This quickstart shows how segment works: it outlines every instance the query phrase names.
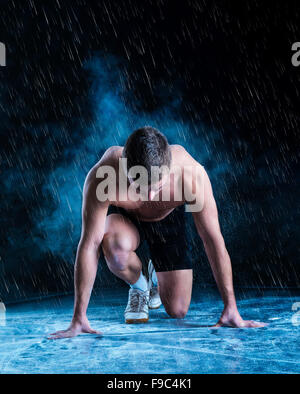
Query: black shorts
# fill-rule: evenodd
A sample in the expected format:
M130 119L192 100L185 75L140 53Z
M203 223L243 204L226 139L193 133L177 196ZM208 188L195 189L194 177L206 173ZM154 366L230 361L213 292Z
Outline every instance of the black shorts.
M187 269L191 269L192 265L188 255L188 247L189 245L186 230L186 217L185 206L181 205L173 210L166 218L156 222L149 222L141 221L121 207L109 206L108 215L114 213L120 214L131 220L138 230L140 235L140 245L137 252L143 242L147 242L150 253L150 257L157 272L178 270Z

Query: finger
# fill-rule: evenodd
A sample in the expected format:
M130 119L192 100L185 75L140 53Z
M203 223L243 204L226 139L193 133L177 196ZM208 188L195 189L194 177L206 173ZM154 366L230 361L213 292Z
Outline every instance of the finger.
M49 334L52 336L53 335L57 335L65 332L68 330L62 330Z
M59 335L51 335L53 336L48 336L47 339L49 340L53 340L61 338L61 336Z
M55 333L57 334L52 334L52 335L47 338L51 340L55 339L59 339L64 337L64 334L62 333Z
M269 324L266 323L254 321L253 324L254 322L254 326L252 327L259 327L257 328L264 327L265 327Z
M59 336L56 336L55 335L47 337L48 340L54 340L59 338Z
M92 329L88 332L92 334L102 335L104 334L100 331L94 330Z
M102 332L95 330L91 328L88 328L84 330L84 333L95 334L103 335L102 334Z
M250 320L251 321L245 321L245 327L252 328L258 328L265 327L266 325L266 323L259 322Z
M222 324L220 323L218 323L210 327L213 328L217 328L222 327Z
M71 338L75 336L75 334L71 333L59 333L61 334L54 335L50 337L48 337L48 339L53 340L67 338Z

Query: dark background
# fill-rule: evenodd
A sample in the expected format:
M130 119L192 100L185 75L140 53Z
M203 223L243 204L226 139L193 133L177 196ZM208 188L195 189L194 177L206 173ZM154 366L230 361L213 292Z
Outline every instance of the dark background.
M130 132L146 124L159 128L171 142L181 144L204 165L210 175L219 209L221 226L232 261L236 286L246 287L299 287L299 124L300 69L291 64L292 44L300 40L299 21L300 11L295 2L271 1L164 1L38 1L2 1L0 8L0 41L7 45L7 66L0 69L1 194L0 231L0 297L8 301L42 295L72 291L74 257L80 233L81 190L86 173L110 145L123 144ZM190 220L191 244L190 255L195 265L195 280L204 287L214 283L201 243ZM107 286L118 282L101 262L96 286Z

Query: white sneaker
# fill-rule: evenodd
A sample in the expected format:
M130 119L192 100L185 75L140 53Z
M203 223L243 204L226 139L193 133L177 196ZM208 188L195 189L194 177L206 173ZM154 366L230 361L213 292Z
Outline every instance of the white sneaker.
M138 289L130 288L129 292L128 303L124 313L125 317L125 322L129 324L136 323L145 323L148 321L149 317L148 302L149 304L149 291L142 291Z
M148 268L149 280L149 287L150 291L149 302L149 309L157 309L160 307L162 303L160 298L158 288L157 286L153 286L152 281L152 276L154 269L154 268L153 264L151 260L149 260Z

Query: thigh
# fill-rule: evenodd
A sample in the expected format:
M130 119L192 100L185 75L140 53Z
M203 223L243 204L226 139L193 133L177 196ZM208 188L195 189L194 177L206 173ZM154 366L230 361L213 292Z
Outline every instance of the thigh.
M193 269L184 269L180 270L161 272L157 272L158 283L160 296L167 313L172 316L179 317L184 317L188 310L190 304L192 291L193 275Z

